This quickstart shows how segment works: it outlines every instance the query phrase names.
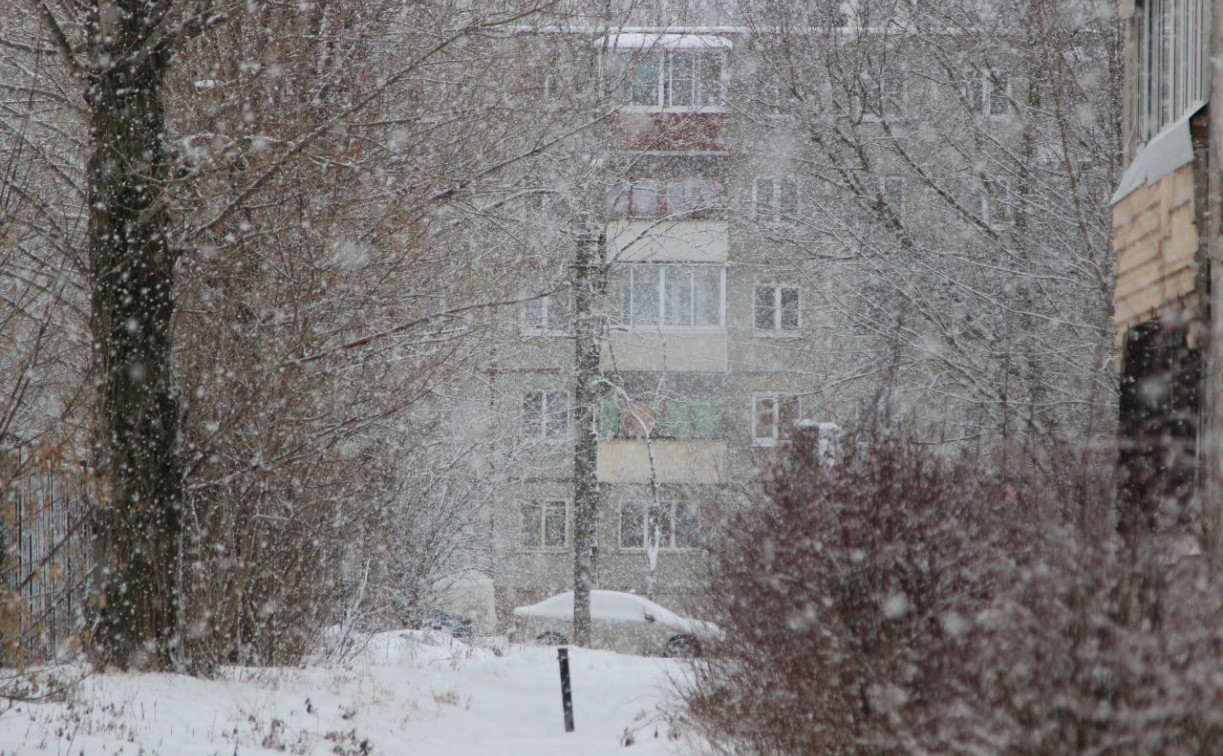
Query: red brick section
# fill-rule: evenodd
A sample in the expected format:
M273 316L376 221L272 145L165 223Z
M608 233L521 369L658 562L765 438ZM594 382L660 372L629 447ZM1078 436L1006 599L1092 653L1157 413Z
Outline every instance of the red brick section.
M721 140L726 121L726 115L719 113L632 113L618 113L612 120L609 141L614 149L641 151L719 151L724 149Z

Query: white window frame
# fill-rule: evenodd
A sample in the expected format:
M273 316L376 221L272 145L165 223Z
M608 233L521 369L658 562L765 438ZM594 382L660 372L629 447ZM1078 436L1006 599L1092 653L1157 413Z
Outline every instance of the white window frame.
M786 91L787 87L781 76L775 73L769 73L765 79L758 79L755 83L756 94L754 96L758 109L764 116L783 116L787 114L793 109L794 99Z
M908 89L907 84L907 70L903 67L890 67L883 70L878 82L876 82L876 77L864 74L863 86L868 99L863 104L863 120L870 122L879 122L885 120L900 120L904 118L907 108Z
M792 221L797 218L799 205L799 195L797 183L792 178L771 176L758 176L752 182L752 215L757 221L771 223ZM768 195L767 199L762 196L767 185Z
M701 48L681 48L672 50L654 50L625 56L628 62L627 76L628 102L622 110L629 112L725 112L725 87L726 55L724 50ZM676 81L688 82L684 89L692 96L692 102L675 104ZM707 96L709 85L712 78L704 73L710 61L716 61L716 93L711 97ZM637 72L649 63L654 65L655 75L653 84L637 80ZM683 77L684 70L679 61L697 65L691 78ZM637 96L651 89L655 93L648 104L646 98Z
M726 269L724 265L701 263L626 263L613 270L613 285L622 285L624 274L628 275L628 291L612 292L622 296L621 301L616 303L617 310L614 323L617 328L628 330L656 330L666 332L719 332L725 329L726 293ZM689 324L666 322L671 314L667 312L670 277L686 271L716 271L718 279L717 303L718 309L718 323L696 325L696 312L695 279L691 296ZM657 309L655 322L639 321L636 315L636 306L639 293L645 295L652 286L656 294Z
M570 330L572 315L571 288L567 285L563 285L553 292L525 302L522 307L521 332L526 335L557 336L567 335Z
M802 418L802 401L798 395L781 393L766 393L752 395L752 447L775 447L789 443L791 436L783 432L782 403L791 404L795 424ZM765 402L771 402L768 432L762 436L760 419L764 413L761 406Z
M758 282L754 285L752 302L753 310L752 320L754 333L759 336L774 337L792 337L797 336L802 327L801 289L796 285L767 280ZM762 311L761 294L764 289L770 290L772 324L768 327L760 327L760 316ZM793 326L783 323L786 309L783 305L784 291L793 291L795 299Z
M1208 0L1138 0L1133 13L1139 26L1138 31L1137 91L1135 121L1138 144L1145 144L1165 127L1177 121L1209 98L1209 32L1212 27Z
M968 180L968 190L966 194L970 201L969 210L984 224L991 229L1001 230L1011 223L1014 217L1014 195L1008 179L987 176L985 177L974 177Z
M879 178L879 190L881 195L898 220L903 220L905 216L905 204L906 182L904 176L886 175Z
M520 519L519 547L525 551L549 551L553 552L567 550L571 544L572 522L572 501L561 499L538 499L521 502L519 511ZM562 544L549 543L549 515L555 515L558 509L563 512L563 523ZM528 518L538 517L538 521L534 523L533 532L538 532L538 542L529 542L527 536L533 530L528 530ZM537 511L531 512L532 507Z
M569 434L569 425L570 417L568 393L564 391L544 389L525 392L522 402L522 425L524 433L528 438L551 441L568 439ZM556 423L551 421L550 413L561 414L553 409L556 404L561 404L563 408L563 428L557 430ZM539 397L538 412L534 411L530 404L534 397Z
M965 78L964 93L970 112L976 115L989 118L1004 118L1009 116L1013 103L1011 101L1011 77L1005 72L994 69L982 69L970 68Z
M659 551L692 551L700 548L700 508L696 502L684 499L666 499L657 503L643 500L622 501L618 508L617 544L621 551L645 551L649 548L650 526L660 510L668 525L665 530L666 542L658 544ZM638 523L642 539L641 545L625 542L626 508L635 508L639 509L641 519ZM681 529L677 527L677 513L680 506L692 511L691 531L685 540L691 539L688 543L680 543L679 533Z
M607 217L619 219L696 218L700 219L720 217L723 194L722 182L719 176L686 175L664 178L644 178L631 181L619 181L611 186L606 205ZM654 208L652 212L642 212L641 203L637 198L644 192L652 193L654 197Z

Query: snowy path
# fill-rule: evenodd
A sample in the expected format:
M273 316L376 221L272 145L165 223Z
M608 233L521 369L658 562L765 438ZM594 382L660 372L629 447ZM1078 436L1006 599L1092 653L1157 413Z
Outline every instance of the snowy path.
M684 754L683 741L668 739L668 725L660 718L659 705L669 698L667 676L680 670L675 662L572 648L571 654L576 732L564 733L555 648L512 647L502 656L417 632L378 635L356 661L343 668L232 670L221 680L205 681L177 675L105 675L84 680L67 702L19 704L0 715L0 754L217 756L280 754L474 756L568 756ZM625 748L626 733L633 742Z

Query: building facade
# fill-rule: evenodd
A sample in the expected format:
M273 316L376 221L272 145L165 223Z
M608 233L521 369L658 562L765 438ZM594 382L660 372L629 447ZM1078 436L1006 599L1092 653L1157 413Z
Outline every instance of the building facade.
M1218 119L1211 120L1210 103L1216 86L1207 61L1217 45L1219 12L1212 0L1122 0L1119 11L1126 24L1126 171L1112 199L1116 272L1114 324L1121 379L1119 439L1123 530L1201 532L1217 542L1218 491L1217 413L1219 338L1212 300L1219 290L1218 266L1211 263L1219 251L1218 232L1219 179L1212 167L1220 140Z
M736 505L759 472L776 460L799 419L834 420L838 410L815 402L817 380L800 357L817 340L819 315L811 307L810 281L786 259L766 252L760 228L789 222L797 212L795 180L762 172L731 145L737 125L731 85L735 46L745 43L742 30L712 29L657 30L635 29L587 37L588 65L597 67L600 95L612 103L612 112L596 126L590 149L599 171L588 185L601 261L592 313L575 313L572 287L564 281L522 305L506 333L489 386L492 413L504 424L497 436L516 451L498 474L505 480L491 517L500 610L572 588L574 579L574 453L581 429L574 424L575 320L590 315L599 322L598 400L596 406L598 503L596 542L598 587L651 595L678 608L702 586L705 541L727 509Z
M525 303L504 322L487 382L486 410L496 429L499 489L488 523L501 611L573 587L574 445L585 429L575 426L575 321L593 315L602 328L597 385L598 586L649 594L678 607L702 586L703 548L718 536L722 513L758 500L760 476L782 457L796 424L899 430L945 448L969 448L1000 464L1049 454L1068 438L1081 447L1084 429L1110 427L1098 417L1111 412L1109 245L1108 175L1113 168L1116 89L1084 89L1107 71L1109 26L1086 24L1086 5L1057 15L1058 28L1037 33L1021 14L982 18L968 2L958 31L949 32L942 15L868 19L865 12L783 26L646 29L581 34L548 90L564 89L575 71L593 71L592 135L569 162L589 169L544 176L540 185L563 187L571 216L585 212L585 230L600 238L601 277L592 313L574 313L570 270L521 286ZM558 272L574 261L577 234L567 247L553 247ZM1058 109L1086 90L1098 98L1060 117ZM1051 75L1052 55L1067 63Z

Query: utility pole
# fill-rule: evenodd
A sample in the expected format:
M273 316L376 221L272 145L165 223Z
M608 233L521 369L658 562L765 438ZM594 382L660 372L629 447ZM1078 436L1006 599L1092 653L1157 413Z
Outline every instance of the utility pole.
M595 303L606 291L605 234L593 232L587 222L578 238L576 258L572 273L575 332L575 366L574 417L577 436L574 447L574 538L574 644L583 647L590 645L590 591L597 586L597 540L596 527L600 494L596 470L598 446L598 409L603 392L600 365L602 329L600 316L595 312Z

